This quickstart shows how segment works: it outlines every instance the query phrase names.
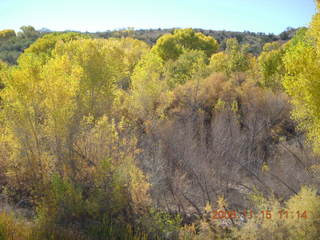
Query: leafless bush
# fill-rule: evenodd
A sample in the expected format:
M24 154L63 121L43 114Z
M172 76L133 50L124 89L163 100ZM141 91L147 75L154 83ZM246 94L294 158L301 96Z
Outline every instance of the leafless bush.
M267 194L274 193L279 196L286 197L296 193L302 184L315 182L307 169L312 163L310 150L304 148L301 142L301 137L295 132L294 125L289 116L290 106L286 95L282 93L275 93L258 87L248 81L239 81L218 74L201 81L189 82L175 90L173 100L165 106L166 119L159 120L150 118L145 125L146 130L140 137L140 147L144 150L140 157L144 169L149 175L152 186L152 194L158 205L186 214L193 212L201 215L204 206L208 203L215 204L217 198L222 196L228 200L230 209L248 207L247 194L257 189Z

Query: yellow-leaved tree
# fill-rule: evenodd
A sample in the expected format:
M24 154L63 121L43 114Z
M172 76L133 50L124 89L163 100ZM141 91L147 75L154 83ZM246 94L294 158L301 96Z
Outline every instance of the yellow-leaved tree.
M3 78L4 78L5 71L7 70L8 66L6 63L0 60L0 90L5 87L4 86L2 79Z
M10 29L5 29L7 30L1 30L0 33L0 41L4 41L16 36L16 35L15 31Z
M285 49L283 45L282 45L278 42L274 42L270 43L266 43L263 48L263 52L260 55L258 59L260 70L262 74L262 80L261 82L262 86L273 89L274 90L278 90L282 88L281 81L282 80L284 73L284 68L283 61L282 59L285 53Z
M284 57L285 75L283 83L285 90L292 98L292 102L294 106L293 114L293 118L298 121L301 129L306 131L308 138L312 143L316 152L320 152L320 89L320 38L320 14L319 9L320 5L319 1L317 2L318 10L312 21L308 30L306 31L300 31L289 44Z
M245 45L240 45L236 38L232 38L227 40L226 45L226 49L224 52L220 52L212 55L210 61L210 67L211 71L216 72L222 72L230 76L232 73L243 72L250 70L252 64L255 60L253 56L249 54L247 50L249 46Z
M149 186L143 173L136 165L135 160L138 152L136 140L131 131L130 123L120 116L113 115L112 111L119 84L132 70L147 48L145 44L133 39L109 40L83 38L73 34L69 35L51 35L38 40L19 58L18 65L7 69L3 79L5 87L0 93L2 101L1 122L0 162L4 163L8 192L13 201L22 201L38 209L39 219L39 227L38 231L42 238L63 239L62 228L69 229L76 225L81 227L82 231L89 235L109 238L115 234L125 240L131 233L131 225L135 225L149 203L148 190Z
M132 76L132 83L131 87L132 93L128 104L133 104L130 108L140 117L144 118L147 116L151 117L162 113L156 109L162 99L169 99L169 91L180 85L185 84L188 80L201 78L205 77L209 74L207 66L210 56L217 51L218 47L217 41L211 37L195 31L191 29L180 29L160 37L149 53L144 56L134 69Z
M186 50L199 50L204 51L208 58L209 57L218 50L218 42L213 38L209 36L205 36L205 35L199 32L196 33L193 29L189 28L187 29L179 29L174 31L173 34L167 34L158 39L157 44L153 47L152 51L159 55L164 61L170 60L175 60Z

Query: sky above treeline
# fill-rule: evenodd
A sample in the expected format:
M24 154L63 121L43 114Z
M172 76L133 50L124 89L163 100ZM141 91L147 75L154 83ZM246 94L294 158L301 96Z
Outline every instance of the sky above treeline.
M176 28L185 28L190 27L217 30L245 31L272 33L278 34L288 27L296 27L307 26L316 11L314 0L194 0L0 0L0 29L13 29L17 31L23 25L29 25L33 26L37 29L46 28L57 31L70 30L87 31L92 32L119 29L131 27L135 29Z

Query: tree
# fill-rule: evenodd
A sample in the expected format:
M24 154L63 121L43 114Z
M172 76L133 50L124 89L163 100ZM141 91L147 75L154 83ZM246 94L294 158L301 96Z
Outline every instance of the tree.
M119 49L119 56L117 56L121 59L122 65L121 64L122 67L121 71L124 75L118 79L120 80L117 80L117 84L121 89L128 90L131 85L132 81L131 77L134 70L137 64L143 56L144 56L149 52L150 48L145 42L131 38L123 38L119 39L110 39L109 41L113 43L115 48Z
M9 30L4 30L0 31L0 41L7 40L11 38L16 37L16 34L14 30L8 29Z
M55 42L50 40L47 45L53 49L43 51L33 46L20 57L18 66L10 68L4 79L6 88L0 91L2 102L0 114L1 131L0 146L0 164L4 162L8 189L10 188L10 197L17 202L23 199L33 207L38 207L38 222L43 225L44 234L57 234L59 228L79 226L87 233L94 232L95 227L99 227L99 231L106 235L113 233L109 225L116 224L120 234L129 234L128 225L138 225L138 218L143 215L149 203L148 184L143 173L136 165L135 161L138 150L136 149L137 141L133 134L130 125L120 116L112 115L112 107L117 90L117 83L140 55L138 50L130 47L138 42L127 40L81 39ZM125 61L132 59L130 64Z
M59 41L50 53L35 51L34 45L20 57L18 67L12 68L3 80L6 87L0 94L3 101L3 109L1 113L7 121L5 127L8 131L6 140L11 144L8 168L16 174L10 176L19 176L19 183L12 177L12 188L18 188L22 194L30 194L29 187L44 186L40 184L47 180L43 169L49 172L56 168L61 172L65 168L75 172L77 159L69 156L74 155L72 146L80 131L79 126L83 118L90 116L95 120L106 114L110 114L118 82L124 74L126 64L122 57L120 45L113 40L99 40L84 39L80 40L71 40L67 42ZM25 157L16 158L16 154L21 154ZM19 164L19 169L14 169L14 164ZM52 161L52 156L56 156L57 162ZM32 175L28 171L32 165ZM54 45L49 41L49 46ZM25 183L21 185L20 180Z
M282 59L285 53L285 50L283 46L278 42L272 42L274 43L269 43L265 44L263 48L263 52L261 54L258 59L259 66L261 70L262 76L262 86L270 88L275 90L279 89L278 90L282 87L281 82L282 79L284 74L284 68L283 61Z
M4 62L0 60L0 90L4 88L4 84L3 83L2 78L4 78L3 74L5 74L4 72L8 67L8 65Z
M232 38L233 39L228 39L226 45L226 52L230 57L230 61L228 65L228 71L233 72L244 72L248 70L250 66L250 64L249 57L247 53L248 45L240 45L238 41L236 39Z
M320 97L319 93L320 85L319 81L320 75L320 70L319 66L320 62L320 17L319 8L320 4L318 0L318 10L312 21L308 30L302 30L293 38L289 44L287 51L284 57L284 63L286 72L283 85L286 91L292 98L292 102L294 107L293 114L293 118L299 122L299 127L306 132L309 140L313 143L314 149L316 152L320 152Z
M2 31L2 38L0 35L0 58L10 64L15 64L18 57L23 51L39 37L42 35L40 33L36 31L32 34L28 34L25 37L22 33L18 33L17 37L16 34L13 30L4 30L6 31Z
M33 43L25 50L25 54L21 55L20 59L19 60L21 65L22 63L24 58L28 58L30 55L34 55L41 58L44 61L52 56L52 51L55 47L58 42L61 44L61 43L79 39L84 39L91 38L87 35L78 33L71 32L67 33L53 33L45 35L42 37L38 39Z
M218 43L214 38L206 36L203 34L198 32L197 34L194 30L190 29L178 29L180 30L175 30L173 34L167 34L161 37L157 42L152 51L159 55L164 61L170 60L175 60L186 50L197 50L204 51L208 58L209 57L218 50Z
M232 38L227 40L226 45L226 50L223 52L216 53L211 56L210 65L211 70L215 72L223 72L229 75L232 73L241 72L245 72L249 70L251 66L251 62L253 57L248 52L248 45L240 45L236 38Z
M179 85L186 83L189 80L197 77L202 78L207 75L207 57L203 51L195 50L186 51L178 57L177 61L169 61L166 65L166 71L165 76L168 86L172 89Z
M229 56L224 52L221 52L214 54L211 56L210 63L210 69L215 72L222 72L226 73L228 72L228 68Z
M157 55L151 52L143 57L137 65L134 70L132 77L132 96L130 96L129 105L131 101L132 106L130 108L136 112L140 117L152 116L156 108L158 102L160 98L161 94L168 90L167 82L164 79L164 61Z
M21 29L21 32L18 32L18 36L24 38L28 38L37 37L39 34L40 33L36 31L34 27L30 26L23 26L19 29Z

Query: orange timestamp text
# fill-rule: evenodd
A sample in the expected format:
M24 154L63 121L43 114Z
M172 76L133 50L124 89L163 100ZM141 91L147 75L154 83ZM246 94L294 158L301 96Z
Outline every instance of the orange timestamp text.
M278 218L283 219L306 219L308 218L308 214L306 210L302 211L291 212L287 210L283 210L275 211L267 210L257 211L249 210L245 209L240 211L234 210L213 210L211 216L212 219L238 219L242 218L247 219L255 218L268 219Z

